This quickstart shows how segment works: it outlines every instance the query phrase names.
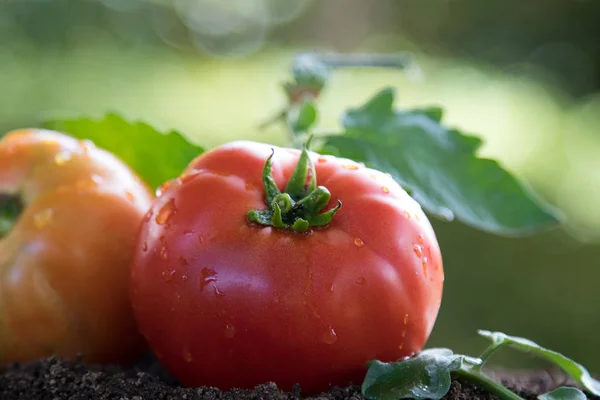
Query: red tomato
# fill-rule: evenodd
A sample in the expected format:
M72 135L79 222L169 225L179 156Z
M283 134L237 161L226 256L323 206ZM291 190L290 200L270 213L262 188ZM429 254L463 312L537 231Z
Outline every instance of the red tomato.
M422 209L390 176L349 160L309 153L316 172L316 179L332 193L327 206L312 211L328 212L341 200L342 206L327 225L311 228L302 233L249 221L248 211L267 209L265 187L262 180L263 168L273 149L272 173L279 190L283 190L299 162L301 152L252 142L238 141L221 146L196 158L179 178L170 183L155 201L140 229L132 277L133 306L141 331L162 363L186 386L210 385L225 389L236 387L246 389L271 380L287 391L299 382L304 393L326 390L329 384L361 383L369 360L392 361L421 351L429 335L439 310L444 276L440 251L434 232ZM293 220L287 213L282 220L289 225ZM321 214L314 214L312 220L318 225ZM304 175L300 186L309 185Z

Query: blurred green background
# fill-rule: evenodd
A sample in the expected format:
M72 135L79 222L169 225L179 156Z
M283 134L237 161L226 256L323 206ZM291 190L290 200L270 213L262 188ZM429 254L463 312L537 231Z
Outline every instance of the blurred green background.
M446 108L445 122L483 137L487 141L481 155L497 158L532 185L546 200L562 209L568 217L565 227L527 238L509 239L482 233L456 223L434 222L445 259L446 281L444 302L429 344L475 353L486 344L474 333L479 327L524 336L562 352L600 373L600 301L600 71L600 1L584 0L321 0L0 0L0 131L38 125L42 118L85 114L97 116L112 110L163 128L178 128L194 141L208 147L241 137L285 145L287 136L277 126L261 133L256 127L285 104L280 84L289 77L289 64L295 52L311 50L350 52L414 52L424 74L406 74L396 71L347 71L336 73L323 98L321 127L333 127L342 109L359 104L388 84L398 88L400 106L435 104Z

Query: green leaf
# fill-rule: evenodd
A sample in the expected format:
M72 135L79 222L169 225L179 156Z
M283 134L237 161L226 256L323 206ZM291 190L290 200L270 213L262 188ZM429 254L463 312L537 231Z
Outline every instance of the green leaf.
M316 106L313 100L307 96L299 107L293 107L288 114L289 123L293 133L295 134L307 132L315 123L317 121L318 113Z
M362 386L362 393L366 398L379 400L414 399L440 399L449 391L451 384L451 372L460 369L463 362L464 356L454 354L450 349L437 348L425 350L413 357L405 360L391 363L385 363L378 361L371 361L368 366L368 370Z
M484 330L479 330L478 334L491 340L497 345L506 345L523 352L531 353L552 363L559 367L570 376L585 389L596 396L600 395L600 381L593 379L588 371L581 365L559 353L542 347L536 343L528 339L507 335L501 332L492 332Z
M476 154L482 143L480 139L440 125L442 113L439 108L398 111L393 109L395 94L393 89L388 88L380 92L361 107L347 111L342 119L345 130L343 135L324 136L325 144L321 151L363 162L372 167L389 173L430 213L448 220L457 219L481 230L509 236L524 235L557 224L560 219L559 213L544 203L522 182L508 172L496 161L478 158Z
M145 122L130 122L116 114L110 113L102 118L95 120L91 118L81 118L47 121L43 124L45 128L62 132L81 140L90 140L97 146L114 154L127 164L146 182L154 188L159 186L166 181L177 177L187 166L191 160L203 153L204 149L188 142L180 133L173 131L163 134Z
M539 400L586 400L587 398L583 392L578 389L570 387L561 387L550 392L539 396L538 397Z

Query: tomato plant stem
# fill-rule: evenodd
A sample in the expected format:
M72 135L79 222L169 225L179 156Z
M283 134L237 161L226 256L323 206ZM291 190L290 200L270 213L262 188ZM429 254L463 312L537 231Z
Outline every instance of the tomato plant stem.
M501 400L524 400L524 399L486 375L481 371L480 366L472 366L464 364L459 370L458 370L453 373L459 376L464 377L467 381L478 385L484 389L495 395Z
M6 236L10 231L16 222L23 209L23 205L22 200L19 196L7 194L0 194L0 238Z

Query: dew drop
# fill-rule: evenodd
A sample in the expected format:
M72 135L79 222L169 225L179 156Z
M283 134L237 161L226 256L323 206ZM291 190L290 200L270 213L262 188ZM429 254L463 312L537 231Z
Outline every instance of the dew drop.
M325 333L323 334L322 341L327 344L334 344L337 340L338 338L336 333L334 329L330 326L329 325Z
M423 256L422 247L421 245L415 244L413 247L413 249L416 255L420 258Z
M126 196L130 202L134 202L135 200L135 196L131 191L127 190L126 189L125 194Z
M142 250L143 252L147 252L148 248L147 242L144 242L143 245Z
M318 162L323 163L323 162L327 162L327 158L321 156L321 157L318 158Z
M183 282L187 282L189 280L189 276L185 274L181 276L181 278Z
M97 175L93 175L89 178L80 180L75 183L75 188L78 190L91 190L97 188L100 183L101 183L103 179L99 176Z
M387 194L388 193L390 192L388 187L384 186L382 186L382 191Z
M204 238L202 236L198 236L198 241L200 245L203 245L204 243Z
M183 358L185 362L189 363L193 361L193 359L192 355L189 351L185 351L183 354Z
M422 261L424 276L426 276L427 278L428 272L428 259L427 257L423 257L423 261Z
M181 183L184 184L192 180L198 176L200 172L194 171L193 172L187 173L181 176L180 179Z
M165 282L169 282L172 281L173 278L175 273L175 270L171 268L167 268L166 270L162 272L163 280L164 278Z
M169 219L176 211L175 203L173 198L171 198L168 202L163 205L159 211L155 219L156 223L160 225L162 225L166 223Z
M168 250L166 246L164 245L163 245L160 250L160 252L159 254L161 259L166 260L168 257Z
M152 210L148 210L148 211L145 216L144 219L145 222L151 221L150 220L153 215L153 211Z
M33 216L33 220L34 224L37 229L42 229L52 221L53 215L54 213L52 209L48 208L45 209L40 211Z
M188 265L188 261L183 257L181 257L183 256L179 257L179 264L183 267L187 266Z
M54 160L55 164L61 166L67 163L72 158L72 154L70 152L66 151L62 151L55 155Z
M346 164L343 166L345 169L352 170L358 170L359 168L359 166L355 164Z
M245 185L245 189L251 191L249 190L254 190L255 188L254 184L250 183L246 183Z
M79 146L85 158L90 158L90 152L95 146L92 141L88 140L80 140L79 142Z
M359 238L355 238L354 240L354 244L358 247L360 247L364 246L364 242L363 240Z
M404 338L405 338L407 329L405 328L404 328L401 334L401 337Z
M225 297L224 293L215 285L213 286L215 297L218 299L223 299L221 298Z
M183 230L183 234L187 236L195 234L194 233L194 231L193 230L185 229L187 230Z
M200 275L200 290L204 289L205 286L211 282L216 282L217 280L217 274L215 270L206 267L201 270Z
M398 346L399 350L403 350L404 344L405 343L402 343Z
M235 327L232 324L228 323L225 325L224 332L224 337L228 339L232 339L235 335L236 331Z
M424 242L424 237L421 233L418 237L418 242L421 244L425 243Z
M403 213L406 218L409 219L411 218L411 214L407 211L403 211L405 212Z
M405 314L405 316L403 320L405 326L408 322L409 315L407 314Z
M356 279L355 283L359 285L363 285L366 281L367 280L363 277L358 277L360 278Z
M334 291L334 286L332 283L329 288L329 290L332 294Z
M176 180L174 178L163 183L156 191L156 197L160 197L161 196L174 184Z

